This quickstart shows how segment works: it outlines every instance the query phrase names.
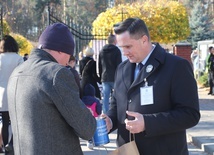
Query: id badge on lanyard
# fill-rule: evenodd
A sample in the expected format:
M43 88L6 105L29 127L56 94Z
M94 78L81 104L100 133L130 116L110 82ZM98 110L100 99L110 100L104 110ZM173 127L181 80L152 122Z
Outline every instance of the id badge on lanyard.
M140 88L140 93L141 105L144 106L142 105L147 105L154 104L153 95L153 86L148 86L148 81L147 83L146 79L144 79L145 83L145 86Z

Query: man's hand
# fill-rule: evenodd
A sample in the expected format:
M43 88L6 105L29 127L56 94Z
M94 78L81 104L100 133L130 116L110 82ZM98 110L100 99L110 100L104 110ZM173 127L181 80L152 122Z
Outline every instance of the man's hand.
M127 115L131 116L135 118L136 119L132 120L125 119L126 129L130 131L130 133L139 133L144 131L145 129L145 125L144 118L142 114L136 112L126 111Z
M111 120L106 114L102 114L101 117L102 118L106 121L106 124L108 132L112 129L113 125Z

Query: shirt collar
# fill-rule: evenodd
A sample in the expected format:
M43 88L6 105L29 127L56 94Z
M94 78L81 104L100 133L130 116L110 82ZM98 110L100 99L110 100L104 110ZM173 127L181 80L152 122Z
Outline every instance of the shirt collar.
M150 52L146 57L141 63L144 65L145 65L150 56L154 50L156 46L157 45L152 44L152 48ZM136 67L138 64L140 63L136 63Z

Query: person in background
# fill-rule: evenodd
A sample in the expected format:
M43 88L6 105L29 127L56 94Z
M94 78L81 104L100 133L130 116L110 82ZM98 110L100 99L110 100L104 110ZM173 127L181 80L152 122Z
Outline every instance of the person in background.
M195 49L191 54L191 60L193 67L193 72L196 79L198 77L199 67L199 54L198 49Z
M8 89L8 99L9 111L11 118L14 141L14 147L15 155L83 155L79 138L89 140L94 135L96 128L96 121L89 110L84 104L79 97L79 90L73 75L72 72L65 67L67 64L71 55L73 55L75 45L73 37L67 26L61 23L54 23L46 28L39 37L38 48L32 51L27 61L17 67L11 75L9 80Z
M27 60L29 56L28 53L25 53L23 59L25 62Z
M208 81L210 89L208 95L214 95L214 49L211 45L211 47L209 47L209 53L210 53L207 59L208 76Z
M5 148L6 153L9 153L9 147L13 147L9 145L11 144L12 146L12 138L10 142L9 137L9 129L10 119L8 109L8 108L7 87L9 78L14 69L23 62L23 58L19 55L18 54L19 49L18 45L16 41L13 37L9 35L5 35L1 41L0 42L0 110L2 118L2 132L3 146L0 146L0 151L2 152L3 147Z
M95 97L95 89L91 84L87 84L84 89L83 96L82 100L84 104L88 107L92 114L95 118L99 116L102 112L102 105L100 103L99 99ZM87 143L87 147L90 149L93 149L93 141L91 140L90 139Z
M83 59L81 58L85 57L83 56L83 52L81 50L79 53L79 61Z
M79 65L79 71L81 78L81 89L82 95L84 90L85 85L90 84L95 88L95 96L100 99L101 99L100 91L97 83L101 84L100 77L98 77L96 69L96 61L93 59L94 51L92 48L88 47L84 50L84 56L82 60L80 60Z
M193 65L194 63L194 61L198 55L198 49L194 49L196 50L193 50L190 57L191 57L191 61Z
M70 58L68 62L66 67L73 73L74 77L79 89L80 94L80 98L82 98L82 97L80 89L81 89L80 84L80 79L79 74L75 68L76 62L76 60L74 56L70 56Z
M129 18L124 21L115 29L116 37L118 44L122 49L125 56L127 56L129 61L125 61L120 64L115 75L115 82L113 96L110 104L110 108L106 115L104 113L101 117L106 117L107 128L111 131L117 129L117 141L118 147L129 142L130 142L130 133L135 136L135 141L140 154L143 155L188 155L188 152L186 136L186 129L194 126L198 123L200 118L199 105L197 86L191 65L187 60L168 53L157 43L152 43L147 27L144 21L139 18Z
M101 50L99 54L99 72L102 84L102 88L103 100L102 99L103 107L103 112L105 113L108 111L109 107L109 100L111 93L112 91L113 93L114 79L116 70L118 65L122 62L120 49L116 46L116 39L115 35L110 35L107 40L108 40L108 44L105 45Z

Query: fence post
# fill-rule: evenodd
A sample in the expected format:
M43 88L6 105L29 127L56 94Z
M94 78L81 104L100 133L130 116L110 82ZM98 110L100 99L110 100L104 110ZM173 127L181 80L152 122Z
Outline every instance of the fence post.
M3 7L4 6L0 5L0 10L1 8L0 12L1 16L0 14L1 21L0 19L1 25L1 37L0 35L1 38L0 39L4 38L3 37Z
M50 22L50 5L48 1L47 3L47 20L48 18L47 22L48 20L48 25L52 24Z

